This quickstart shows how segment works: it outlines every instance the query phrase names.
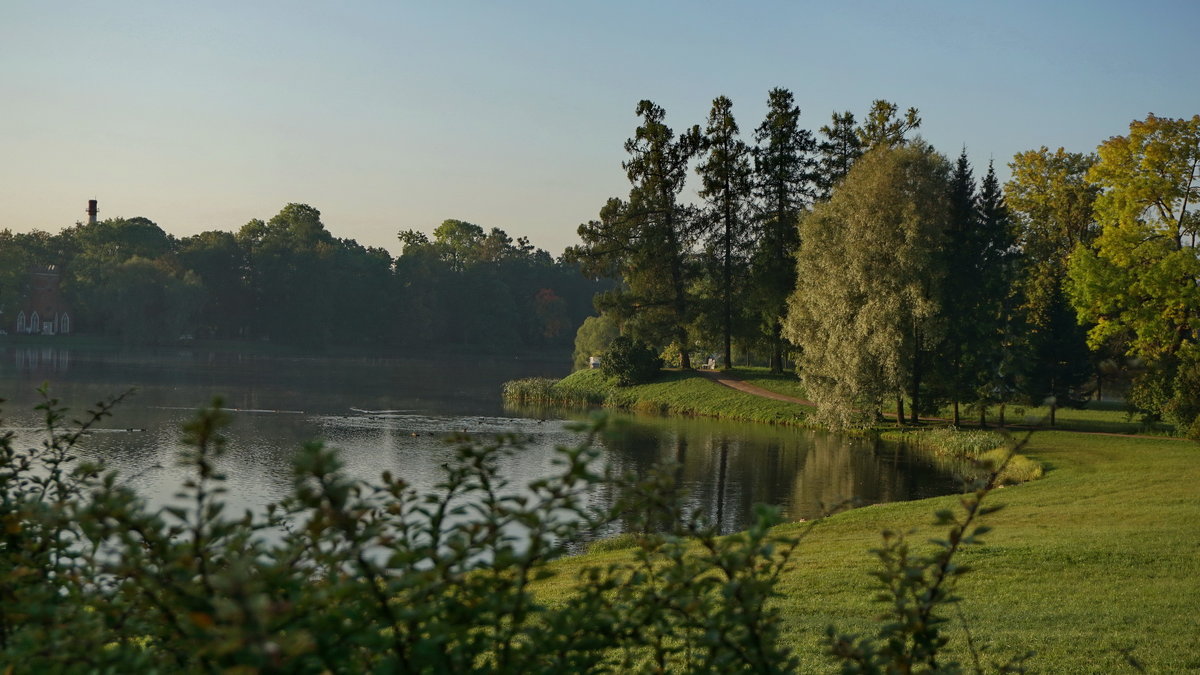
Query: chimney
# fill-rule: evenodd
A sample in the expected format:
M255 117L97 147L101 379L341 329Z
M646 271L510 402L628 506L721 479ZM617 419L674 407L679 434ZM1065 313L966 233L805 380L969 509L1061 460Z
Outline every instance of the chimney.
M97 204L98 203L96 199L90 199L88 203L87 213L89 217L88 222L89 225L94 225L97 221L97 215L98 211Z

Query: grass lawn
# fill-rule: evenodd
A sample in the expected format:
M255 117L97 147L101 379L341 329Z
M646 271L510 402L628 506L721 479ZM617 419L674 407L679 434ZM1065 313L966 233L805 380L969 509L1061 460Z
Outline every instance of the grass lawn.
M1056 411L1056 429L1078 431L1131 434L1169 435L1174 432L1174 427L1166 423L1147 424L1140 421L1136 414L1131 414L1124 403L1116 401L1088 401L1082 409L1060 408ZM805 395L798 377L794 373L770 374L768 370L760 368L744 368L731 371L745 381L767 390L804 399ZM1050 410L1048 406L1022 406L1008 405L1005 413L1007 425L1035 425L1048 418ZM978 423L979 413L960 406L961 426L973 426ZM990 426L998 422L998 407L992 406L987 412L987 420ZM947 406L939 410L937 416L949 419L951 415L951 407Z
M985 663L1032 650L1038 653L1030 665L1038 672L1133 672L1121 652L1126 649L1151 672L1178 672L1200 668L1200 501L1200 445L1175 440L1112 438L1054 431L1036 433L1025 453L1043 461L1049 470L1042 480L1000 490L988 499L1006 508L984 520L995 528L982 545L965 551L959 561L974 568L960 583L961 607L977 643L988 646ZM929 525L934 510L955 504L955 496L868 507L837 515L819 524L799 552L792 570L782 581L780 607L785 619L786 642L804 658L803 672L827 672L833 669L818 643L828 625L855 632L870 632L879 606L872 602L870 548L878 544L881 529L921 529L911 540L917 542L942 533ZM559 576L547 583L546 592L567 592L579 566L604 562L623 553L611 552L574 558L558 564ZM956 620L950 630L953 654L965 660L962 626ZM782 525L786 532L802 525Z
M566 399L585 400L590 397L604 400L604 406L658 414L681 414L767 423L805 425L806 407L792 403L751 396L714 383L695 371L664 371L659 380L649 384L621 387L614 386L599 370L580 370L569 375L554 386ZM565 392L582 392L574 396Z
M1059 412L1060 429L1037 432L1023 452L1045 464L1043 479L997 491L989 500L1006 507L984 521L995 528L983 545L964 551L959 560L975 569L960 583L961 608L977 644L986 645L985 665L1031 650L1038 653L1030 665L1037 672L1135 672L1123 654L1128 653L1150 672L1181 672L1200 668L1200 444L1175 439L1114 437L1062 431L1067 426L1099 431L1134 432L1140 427L1125 420L1125 413L1111 405L1103 409ZM850 632L871 632L880 606L872 601L874 557L869 553L884 528L905 531L918 527L913 543L944 534L930 525L934 510L955 505L957 497L872 506L840 514L818 524L780 585L786 641L804 660L803 672L829 672L834 667L823 655L820 641L828 625ZM690 373L673 373L661 382L607 392L611 406L804 424L803 406L766 400L724 388ZM580 567L627 555L618 551L578 557L557 563L560 574L541 588L549 596L568 592ZM797 395L787 380L748 373L743 378L776 391ZM967 663L963 625L955 619L950 630L953 654ZM572 375L576 387L600 384L594 373ZM781 526L787 532L803 526L795 524ZM1022 422L1010 408L1009 421Z

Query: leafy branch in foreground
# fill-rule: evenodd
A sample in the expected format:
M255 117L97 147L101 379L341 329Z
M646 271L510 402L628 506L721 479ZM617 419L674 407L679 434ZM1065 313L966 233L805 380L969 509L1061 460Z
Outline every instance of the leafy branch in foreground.
M186 426L180 462L191 470L174 503L154 510L113 473L74 457L84 431L110 414L115 401L99 404L86 420L64 431L65 410L46 396L46 441L41 449L17 450L12 432L0 435L0 665L14 672L104 671L239 672L790 672L800 664L781 639L777 583L809 528L790 538L774 530L779 513L760 506L748 531L724 537L683 505L671 466L635 478L600 471L595 436L604 431L604 418L594 419L579 445L559 449L552 475L520 487L508 484L499 468L522 442L510 436L483 443L462 437L438 484L424 491L387 472L374 482L351 479L335 452L316 442L305 446L294 461L292 493L264 514L227 515L221 465L225 419L218 399ZM990 509L979 504L994 484L994 478L963 499L966 515L938 514L952 531L934 555L912 556L902 538L892 534L878 554L886 567L879 577L894 603L896 619L884 627L884 643L838 636L832 648L851 671L889 663L933 664L945 642L935 610L953 601L953 580L965 570L951 562L958 549L983 533L974 521ZM636 544L634 551L585 563L573 580L553 580L565 568L547 565L593 533L623 529ZM619 496L605 509L592 506L597 489L617 488Z
M112 412L107 402L70 432L62 429L65 411L48 398L44 449L17 450L12 432L0 436L0 573L0 665L31 673L74 669L124 671L530 672L686 669L778 671L791 662L778 641L777 619L767 603L793 543L770 532L776 516L763 510L750 532L723 539L684 513L666 471L638 480L599 471L594 436L603 430L603 419L593 422L579 446L559 449L552 476L517 487L504 480L499 467L522 443L508 436L484 444L462 437L437 486L423 491L386 472L377 482L349 478L335 452L315 443L303 447L295 461L292 493L264 515L233 517L226 513L221 431L227 421L218 399L185 427L181 463L191 470L174 503L153 509L114 474L74 458L84 430ZM557 574L547 563L564 555L589 532L600 531L619 521L639 536L643 551L634 560L586 567L562 598L534 585ZM588 506L596 487L621 481L627 489L610 509Z

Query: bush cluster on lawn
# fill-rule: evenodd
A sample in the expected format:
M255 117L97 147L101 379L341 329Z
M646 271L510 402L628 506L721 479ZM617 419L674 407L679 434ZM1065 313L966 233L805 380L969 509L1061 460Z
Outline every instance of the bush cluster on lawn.
M615 379L620 386L627 386L649 382L657 377L663 364L661 357L656 354L654 350L644 344L626 336L616 337L601 357L600 370L606 375Z
M578 447L559 449L556 474L517 489L503 480L498 466L520 443L507 436L482 444L459 437L457 455L434 490L421 492L388 472L372 483L348 478L336 453L316 443L305 446L294 463L292 493L262 516L226 514L219 462L225 446L220 400L200 412L184 429L187 449L179 459L192 475L180 488L181 505L154 510L102 465L76 459L77 446L89 428L111 414L113 402L100 404L84 421L64 429L65 410L50 398L42 404L47 436L41 448L17 449L12 432L0 434L0 665L7 672L275 672L481 672L790 671L797 662L779 640L779 616L770 601L800 539L773 532L777 512L760 506L748 531L723 537L684 507L670 467L637 478L600 472L592 436L604 428L598 419ZM902 537L887 533L877 577L889 606L877 637L846 636L831 628L827 641L832 658L850 673L957 668L938 659L947 639L942 612L954 599L955 553L984 532L975 521L994 507L981 506L997 475L995 470L962 500L963 514L938 513L949 534L926 556L910 551ZM619 541L631 551L586 565L567 596L546 600L533 589L556 572L548 563L593 532L610 531L619 522L628 534ZM625 487L613 505L597 510L586 505L590 489L619 481Z

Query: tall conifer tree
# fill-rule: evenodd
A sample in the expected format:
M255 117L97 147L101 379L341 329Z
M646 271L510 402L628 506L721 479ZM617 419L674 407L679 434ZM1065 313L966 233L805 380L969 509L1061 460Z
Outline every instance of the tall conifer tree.
M835 185L843 179L853 164L863 153L862 143L856 131L855 117L849 110L842 113L833 113L830 125L820 127L820 132L824 139L818 145L819 163L816 179L819 199L824 200L829 198Z
M977 392L982 425L987 403L999 403L1002 425L1004 406L1011 398L1015 390L1014 369L1020 358L1020 343L1017 339L1020 322L1017 312L1020 302L1020 292L1017 284L1020 256L1011 217L993 163L989 161L987 173L981 183L975 206L982 247L980 289L980 318L994 322L989 333L985 333L980 347L984 377Z
M964 148L955 164L951 176L949 198L951 213L947 235L945 261L947 280L943 302L946 330L941 370L946 392L953 404L953 424L960 424L960 402L978 402L982 408L987 392L995 390L999 384L996 379L1001 369L1002 347L1006 329L1005 313L1012 277L1013 241L1006 210L991 163L982 190L977 194L972 170Z
M732 366L731 346L734 320L734 296L745 287L742 280L749 242L748 206L752 197L753 177L750 148L739 138L739 130L732 113L732 102L724 95L713 100L703 140L705 159L696 169L702 180L700 195L707 204L706 219L710 249L715 251L719 264L724 368Z
M948 223L945 254L946 277L944 305L944 314L947 324L941 371L944 375L946 389L953 406L953 424L960 424L960 402L969 399L975 388L972 376L976 374L970 367L972 352L980 329L974 317L978 303L981 262L977 244L979 239L974 176L964 147L954 166L950 179L949 194L950 217Z
M599 220L580 226L579 231L583 244L570 250L571 257L582 261L586 270L618 274L624 287L599 297L597 303L603 311L611 312L626 328L649 343L678 343L683 368L690 368L688 327L696 307L691 296L695 270L693 251L698 235L695 213L679 201L690 162L699 149L701 135L697 126L678 136L665 124L665 110L648 100L639 102L636 114L643 120L625 146L630 158L622 164L632 185L627 202L611 198L601 212Z
M756 149L756 189L760 210L757 226L757 244L753 260L754 285L759 296L757 303L761 310L765 331L771 344L771 372L782 372L783 352L782 322L789 296L797 286L795 255L800 245L798 223L800 215L812 199L813 153L815 145L811 132L799 126L800 109L795 105L792 93L788 89L776 88L769 92L767 117L755 131Z

